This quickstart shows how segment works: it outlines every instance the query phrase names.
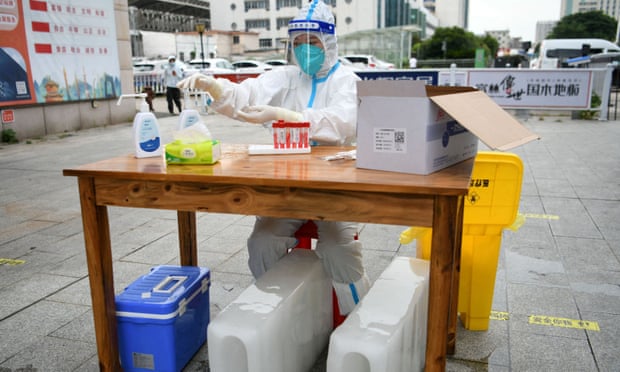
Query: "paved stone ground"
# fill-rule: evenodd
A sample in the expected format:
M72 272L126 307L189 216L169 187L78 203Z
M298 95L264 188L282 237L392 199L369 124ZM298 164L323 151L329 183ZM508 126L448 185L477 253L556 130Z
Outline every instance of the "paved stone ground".
M580 121L558 116L526 115L521 111L518 119L543 138L514 150L525 163L519 211L528 217L519 231L504 231L496 277L492 310L503 313L503 320L491 320L489 331L458 330L457 353L448 360L448 371L620 371L620 228L620 149L620 121ZM131 127L129 123L26 141L15 145L0 144L0 371L94 371L98 369L76 178L62 176L61 169L132 152ZM178 264L175 212L110 207L115 284L117 292L157 264ZM247 266L246 240L253 223L253 216L198 214L199 265L211 268L213 281L209 295L213 317L253 281ZM366 267L373 281L396 255L415 255L415 244L400 246L397 238L406 227L364 224L361 233ZM263 127L241 123L213 114L203 118L216 138L229 143L268 143L270 138ZM160 97L155 106L165 140L169 140L179 116L169 116ZM184 371L209 371L206 345L198 352ZM579 320L598 325L599 330L580 329ZM312 371L325 371L325 352ZM532 324L529 319L535 314L544 324ZM560 322L556 318L566 318L574 321Z

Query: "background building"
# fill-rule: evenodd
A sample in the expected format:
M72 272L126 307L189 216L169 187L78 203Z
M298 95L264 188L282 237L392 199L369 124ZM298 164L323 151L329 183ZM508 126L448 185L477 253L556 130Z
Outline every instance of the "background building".
M468 29L469 0L435 0L435 15L440 20L439 27L452 27L456 26L464 29Z
M585 12L599 10L612 17L618 20L620 15L620 1L614 0L562 0L561 7L561 17L580 12Z
M559 21L540 21L536 23L536 28L534 44L539 42L545 39L551 32L557 23Z

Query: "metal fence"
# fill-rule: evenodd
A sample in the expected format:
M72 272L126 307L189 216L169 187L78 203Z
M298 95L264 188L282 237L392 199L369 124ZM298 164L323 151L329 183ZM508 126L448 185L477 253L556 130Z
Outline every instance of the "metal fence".
M145 87L150 87L155 94L165 94L166 88L164 82L164 77L163 73L141 72L134 72L134 93L142 93Z

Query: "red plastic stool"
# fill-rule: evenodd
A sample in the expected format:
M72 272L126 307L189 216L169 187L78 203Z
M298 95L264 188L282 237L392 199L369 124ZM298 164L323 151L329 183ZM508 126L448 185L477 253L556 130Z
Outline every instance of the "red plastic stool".
M318 239L318 229L316 225L312 220L308 220L296 231L294 235L298 242L297 246L294 248L305 249L312 249L312 239ZM341 315L338 304L338 300L336 295L335 290L332 290L333 318L333 327L335 328L342 324L346 318L346 315ZM355 238L357 241L358 237L356 234Z

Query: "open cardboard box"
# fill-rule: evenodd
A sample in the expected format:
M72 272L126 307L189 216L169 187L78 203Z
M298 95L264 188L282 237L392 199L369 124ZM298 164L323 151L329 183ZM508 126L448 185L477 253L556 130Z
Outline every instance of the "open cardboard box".
M477 155L478 138L491 149L505 151L540 137L531 132L482 92L468 87L449 87L427 86L422 81L398 80L369 80L358 82L357 88L359 101L357 131L357 167L426 175Z

